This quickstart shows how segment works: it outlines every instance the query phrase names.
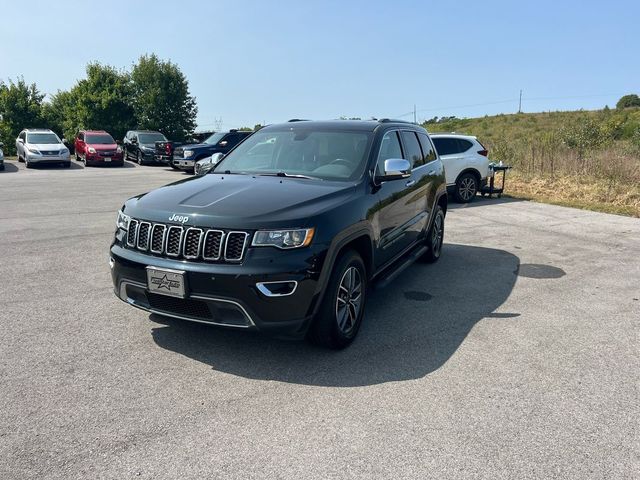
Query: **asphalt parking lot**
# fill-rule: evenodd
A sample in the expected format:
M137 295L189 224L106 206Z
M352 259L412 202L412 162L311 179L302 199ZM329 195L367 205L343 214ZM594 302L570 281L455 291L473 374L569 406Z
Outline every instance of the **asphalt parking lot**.
M637 478L640 467L639 337L640 305L640 220L514 200L480 201L448 211L443 259L436 265L413 265L388 287L372 295L360 337L347 351L326 352L301 342L288 342L152 316L121 303L113 295L107 259L116 213L125 198L186 176L165 167L86 168L24 170L24 165L10 162L0 176L0 278L4 279L0 297L0 478L493 478Z

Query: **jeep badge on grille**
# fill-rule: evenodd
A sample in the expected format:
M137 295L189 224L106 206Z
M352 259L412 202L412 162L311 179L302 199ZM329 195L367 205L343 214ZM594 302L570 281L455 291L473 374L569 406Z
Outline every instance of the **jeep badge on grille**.
M186 216L173 214L170 218L169 216L169 221L179 222L180 223L184 224L189 221L189 216Z

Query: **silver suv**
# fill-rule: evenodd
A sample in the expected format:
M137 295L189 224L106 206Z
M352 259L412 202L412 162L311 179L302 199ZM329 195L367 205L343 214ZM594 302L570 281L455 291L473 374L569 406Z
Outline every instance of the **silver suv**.
M70 167L71 162L69 149L64 144L64 139L62 140L52 131L48 129L25 129L21 131L16 140L16 148L19 162L25 162L26 167L30 168L36 164L50 164L52 163L61 164L66 168Z

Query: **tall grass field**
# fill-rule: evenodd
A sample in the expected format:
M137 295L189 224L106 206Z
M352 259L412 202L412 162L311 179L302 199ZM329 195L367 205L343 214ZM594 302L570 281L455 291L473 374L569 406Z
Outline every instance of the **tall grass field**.
M474 135L489 149L489 159L514 166L508 175L505 193L510 196L575 207L640 217L640 108L606 109L595 111L581 111L505 114L475 118L436 117L423 123L429 132L453 132Z

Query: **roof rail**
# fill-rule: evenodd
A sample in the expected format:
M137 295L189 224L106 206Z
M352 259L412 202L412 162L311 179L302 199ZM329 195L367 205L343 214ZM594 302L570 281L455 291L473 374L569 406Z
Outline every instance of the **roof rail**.
M397 119L383 118L377 121L380 123L397 123L414 124L414 122L403 120Z
M291 119L286 123L294 122L311 121L307 119L300 119L294 118L296 119Z

